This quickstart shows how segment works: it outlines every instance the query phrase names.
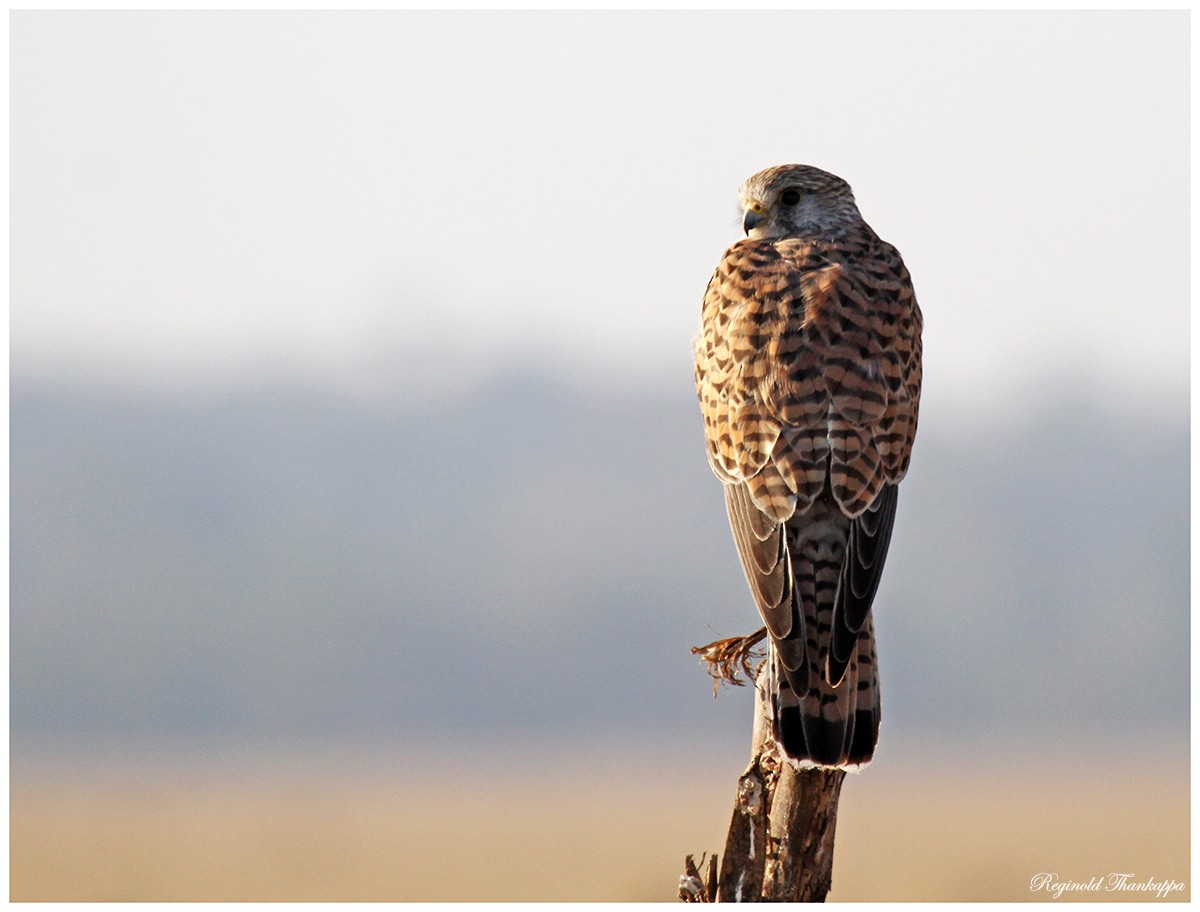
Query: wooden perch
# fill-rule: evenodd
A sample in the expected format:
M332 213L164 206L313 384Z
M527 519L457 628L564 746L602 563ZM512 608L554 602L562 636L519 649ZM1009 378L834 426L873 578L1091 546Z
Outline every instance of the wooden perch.
M824 902L831 886L834 842L838 801L845 772L840 769L803 769L781 758L771 733L769 706L765 694L765 664L758 671L751 762L738 781L733 813L715 889L712 881L716 868L716 859L710 859L708 879L701 878L690 855L686 863L687 875L681 879L680 896L684 898L684 880L693 888L687 897L688 901L710 901L714 891L719 902L789 901Z

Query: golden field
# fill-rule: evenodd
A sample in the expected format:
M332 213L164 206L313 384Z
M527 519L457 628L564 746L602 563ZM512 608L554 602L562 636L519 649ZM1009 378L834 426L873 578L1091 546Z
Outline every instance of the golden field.
M466 751L446 749L445 756L376 752L368 759L337 751L279 760L251 752L138 753L56 760L52 752L15 759L12 764L10 898L15 901L442 901L673 901L685 854L721 849L740 758L682 751L596 757L583 750ZM1187 886L1171 900L1190 898L1188 764L1181 752L1138 770L1126 762L1107 763L1100 749L1002 762L982 752L957 756L916 747L886 755L843 787L832 900L1049 900L1028 886L1038 872L1079 883L1120 871L1139 881L1173 879ZM1064 893L1063 900L1154 899L1143 893Z

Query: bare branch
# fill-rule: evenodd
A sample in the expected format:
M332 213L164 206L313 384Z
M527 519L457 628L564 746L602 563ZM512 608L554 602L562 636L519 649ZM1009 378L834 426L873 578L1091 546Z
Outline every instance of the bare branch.
M739 779L715 896L722 902L786 901L824 902L831 886L837 807L845 771L839 769L804 769L781 757L771 733L770 707L765 695L766 670L760 667L756 689L755 718L751 762ZM688 855L688 875L681 879L680 897L684 898L683 880L694 877L692 897L704 894L713 887L712 875L704 882ZM712 646L737 641L728 639ZM715 858L710 861L710 871L715 865Z
M690 652L700 656L706 664L708 673L714 678L714 697L718 691L719 684L723 682L736 686L743 686L748 681L755 680L757 672L751 668L753 662L761 660L764 656L762 652L753 648L766 637L767 632L765 627L748 636L728 638L716 641L705 646L693 647Z

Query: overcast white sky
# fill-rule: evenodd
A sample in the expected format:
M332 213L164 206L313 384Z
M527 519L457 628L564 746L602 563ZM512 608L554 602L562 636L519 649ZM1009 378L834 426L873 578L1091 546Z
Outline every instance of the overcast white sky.
M13 376L178 389L234 387L284 377L385 396L435 384L451 388L500 366L534 365L595 383L616 375L621 386L690 382L690 345L706 280L724 248L739 236L735 189L754 170L791 160L816 164L850 180L866 219L905 254L926 316L926 402L1014 411L1069 386L1133 408L1160 402L1186 414L1188 347L1188 13L800 13L174 13L14 12L11 19L11 333Z

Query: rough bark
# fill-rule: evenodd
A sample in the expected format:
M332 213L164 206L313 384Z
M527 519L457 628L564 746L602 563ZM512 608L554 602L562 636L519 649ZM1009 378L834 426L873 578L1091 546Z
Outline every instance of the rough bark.
M716 895L721 902L789 901L824 902L831 886L837 806L845 771L834 769L801 769L795 764L782 760L770 732L769 710L763 689L765 675L760 672L756 689L755 718L750 763L739 779L731 822L721 863ZM711 882L700 884L695 898L711 896Z

